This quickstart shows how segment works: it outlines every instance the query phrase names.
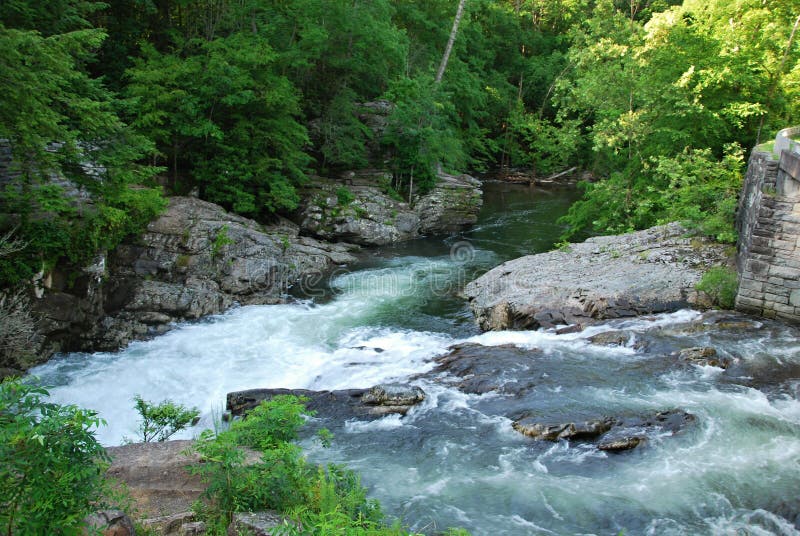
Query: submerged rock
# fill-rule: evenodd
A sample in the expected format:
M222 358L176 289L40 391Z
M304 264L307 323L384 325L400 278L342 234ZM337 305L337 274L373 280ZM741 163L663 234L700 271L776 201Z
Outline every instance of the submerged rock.
M337 419L342 421L353 418L378 418L391 414L405 415L411 408L425 400L425 392L418 387L395 384L383 384L367 389L357 389L326 391L315 391L299 389L254 389L227 393L227 409L235 416L242 416L265 400L269 400L278 395L290 395L308 398L306 407L319 417Z
M592 238L582 243L571 245L568 251L556 251L523 257L502 264L467 285L464 291L479 325L483 330L530 329L567 324L585 324L608 319L672 311L691 306L704 306L703 298L694 288L707 268L727 262L724 247L701 238L687 236L687 230L678 224L670 224L624 235Z
M484 394L490 392L498 392L517 396L529 391L534 387L534 382L519 379L528 375L532 357L541 353L537 350L530 350L511 345L487 346L469 343L452 346L449 353L436 359L437 366L431 371L420 376L430 380L446 384L469 394Z

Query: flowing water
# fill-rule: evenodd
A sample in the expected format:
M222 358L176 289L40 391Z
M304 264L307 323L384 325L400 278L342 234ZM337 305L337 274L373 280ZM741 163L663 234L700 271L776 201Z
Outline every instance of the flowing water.
M506 259L549 249L561 231L555 221L575 197L573 191L539 190L503 184L487 184L485 205L478 226L461 236L432 238L367 252L361 265L335 274L321 286L296 288L297 301L284 305L240 307L215 317L182 326L151 341L135 343L122 352L64 355L32 371L51 386L54 400L97 409L110 425L98 431L102 443L115 444L135 435L134 393L154 402L167 398L202 409L205 418L187 437L210 425L229 391L260 387L320 389L362 388L393 380L419 385L429 396L405 417L391 416L374 421L311 422L311 428L324 425L336 434L333 446L325 450L309 438L302 443L313 461L345 463L356 470L387 512L400 516L416 530L431 533L449 526L463 526L476 535L578 534L727 535L797 534L800 520L800 331L778 323L704 316L692 311L610 323L569 335L540 331L479 333L458 291L465 282ZM512 430L512 418L526 413L547 422L565 422L602 417L645 416L679 407L696 418L678 434L649 429L645 446L619 454L601 452L592 442L537 442ZM500 363L496 381L525 385L512 393L463 394L446 374L433 372L435 358L447 354L451 345L481 343L478 353L489 363ZM692 346L713 346L734 365L727 369L683 364L670 353ZM628 330L638 343L614 348L589 343L588 336L613 329Z

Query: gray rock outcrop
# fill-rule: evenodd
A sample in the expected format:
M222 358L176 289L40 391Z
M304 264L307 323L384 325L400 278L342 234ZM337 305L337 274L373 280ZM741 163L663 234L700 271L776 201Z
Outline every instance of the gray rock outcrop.
M502 264L467 285L464 291L480 327L485 330L530 329L566 324L586 324L601 320L672 311L685 307L706 305L704 296L695 290L695 286L709 267L725 263L727 259L723 246L701 238L688 236L687 230L678 224L670 224L623 235L598 237L570 246L568 251L555 251L522 257Z
M422 235L455 232L475 224L482 202L480 181L466 174L457 176L440 173L437 183L431 191L424 195L415 197L413 207L388 193L388 188L382 188L380 184L389 185L392 174L379 170L347 171L340 180L316 178L311 185L302 192L304 200L292 219L299 224L303 231L326 240L341 240L366 245L381 245L413 239Z
M66 274L53 273L42 281L43 293L34 305L41 318L41 331L50 343L45 354L58 350L116 350L133 340L163 333L174 321L188 320L222 312L234 304L276 303L282 300L290 285L306 276L319 274L332 267L354 261L352 245L326 243L300 235L297 225L285 220L266 226L226 211L220 206L190 197L172 197L164 214L150 224L142 236L121 245L109 256L100 256L96 262L70 281Z

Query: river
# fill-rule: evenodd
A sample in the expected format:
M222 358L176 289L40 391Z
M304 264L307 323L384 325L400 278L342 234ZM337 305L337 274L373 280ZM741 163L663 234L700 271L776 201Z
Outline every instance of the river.
M190 437L219 417L228 391L260 387L320 389L364 388L386 381L411 381L427 392L427 399L403 418L392 416L375 421L312 422L312 427L326 425L335 435L332 447L324 449L309 438L302 443L313 461L344 463L361 473L363 482L389 513L403 518L413 529L430 534L449 526L462 526L476 535L639 535L797 535L800 521L800 330L779 323L734 317L712 327L694 310L612 323L569 335L542 331L479 333L458 290L465 282L507 259L550 249L561 231L556 221L576 197L573 190L546 190L487 182L484 207L475 229L457 236L429 238L365 252L361 264L337 272L319 285L297 285L292 291L297 300L284 305L238 307L225 314L179 326L171 332L116 353L65 354L32 371L50 386L53 400L96 409L109 422L97 434L108 446L135 437L134 394L155 402L167 398L202 409L204 419L182 437ZM512 417L524 413L552 423L612 416L625 418L680 408L696 418L677 435L650 431L644 446L619 454L600 452L592 442L535 441L512 430ZM525 383L515 394L464 394L443 376L428 374L451 345L478 342L482 359L503 364L499 381ZM734 364L727 369L683 364L671 353L693 346L711 346ZM632 333L637 343L613 348L589 343L589 335L620 328Z

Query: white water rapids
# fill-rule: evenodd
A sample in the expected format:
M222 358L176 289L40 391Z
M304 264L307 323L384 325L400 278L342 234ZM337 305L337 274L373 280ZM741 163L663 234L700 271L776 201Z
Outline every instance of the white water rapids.
M50 386L54 401L96 409L109 423L97 432L102 443L111 445L135 437L136 419L132 399L137 393L150 402L167 399L202 409L204 419L182 437L190 437L211 426L213 414L222 412L227 391L255 388L300 388L316 390L370 387L381 382L402 381L435 368L434 358L447 354L451 346L468 342L484 344L486 361L511 347L524 348L520 364L501 374L531 383L523 395L465 394L432 376L414 380L429 396L405 417L390 416L373 422L320 423L335 432L333 448L323 449L310 439L302 442L314 461L344 463L362 473L363 480L389 513L400 516L415 529L429 534L449 526L464 526L477 536L542 534L655 535L796 535L800 512L800 349L797 330L776 323L752 323L753 329L686 329L702 320L698 312L686 311L594 327L580 333L559 335L542 331L477 333L462 303L440 284L462 279L466 259L450 258L448 245L436 256L391 256L361 270L337 276L329 285L336 291L331 299L269 306L248 306L178 328L150 341L135 343L119 353L65 354L32 371ZM554 423L610 415L646 415L675 407L695 415L697 421L678 434L653 434L644 446L619 455L598 451L591 442L537 442L512 430L512 414L524 409ZM712 346L737 365L727 369L677 364L672 351L691 346ZM643 348L598 346L586 340L594 333L623 328L648 344ZM490 250L479 250L477 263L488 266L500 261Z

